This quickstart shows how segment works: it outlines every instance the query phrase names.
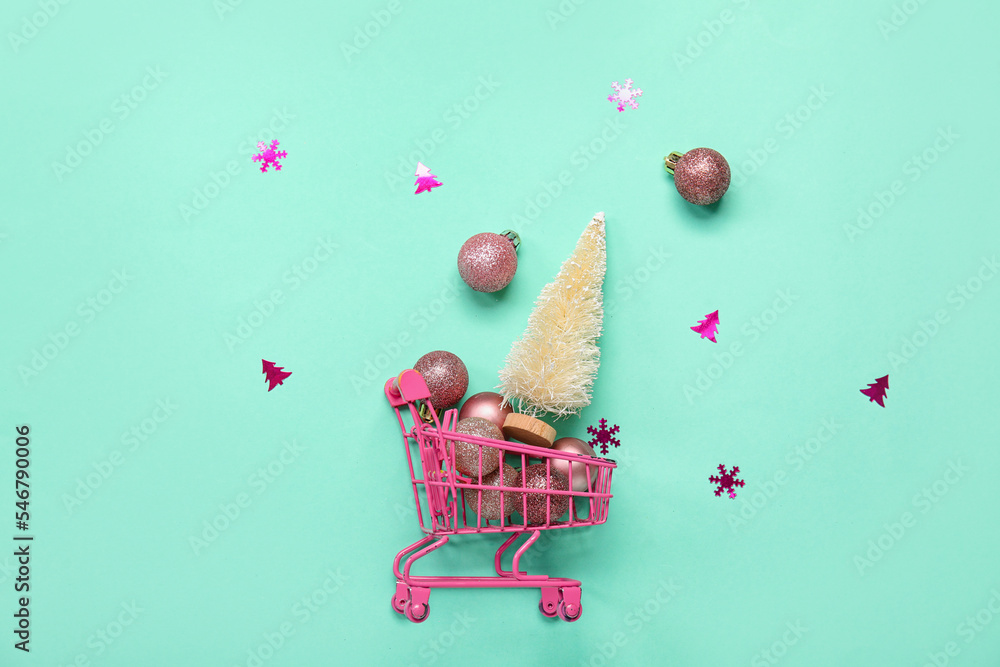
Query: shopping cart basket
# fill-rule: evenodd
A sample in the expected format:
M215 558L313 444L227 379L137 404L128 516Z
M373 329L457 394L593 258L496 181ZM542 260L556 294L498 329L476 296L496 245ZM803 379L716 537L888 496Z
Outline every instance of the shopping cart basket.
M543 615L575 622L581 615L581 581L525 573L518 568L521 558L545 530L598 525L607 520L612 472L617 465L613 460L574 454L547 448L456 433L457 409L447 410L441 420L429 400L431 394L420 373L411 369L386 382L384 390L402 428L419 523L426 536L397 553L392 567L397 580L391 608L413 622L422 622L429 617L429 596L431 588L540 588L539 609ZM419 559L447 543L453 534L510 533L494 554L495 576L411 576L411 566ZM502 486L504 458L519 459L522 472L532 462L545 464L545 489L526 488L523 474L519 486ZM482 519L481 510L485 493L499 494L499 507L504 507L510 493L521 519L516 521L515 514L492 521ZM468 443L478 448L479 474L478 480L462 475L456 467L456 442ZM482 484L483 446L500 449L501 486ZM561 459L568 462L569 483L567 491L552 489L553 461ZM500 562L505 551L523 534L530 535L514 553L510 572L503 569ZM581 463L587 489L574 491L573 474L580 469ZM556 496L569 496L567 509L557 516L561 502ZM413 426L408 429L402 415L406 406ZM417 447L419 467L415 466L412 446ZM535 510L529 512L529 500ZM544 506L543 517L537 511Z

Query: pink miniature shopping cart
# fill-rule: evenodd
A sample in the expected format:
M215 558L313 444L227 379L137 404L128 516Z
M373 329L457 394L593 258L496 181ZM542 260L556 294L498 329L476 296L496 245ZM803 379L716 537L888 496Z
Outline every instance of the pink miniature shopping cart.
M397 580L391 608L413 622L421 623L429 617L429 595L432 587L451 588L540 588L539 609L543 615L575 622L581 615L581 581L525 573L518 568L520 559L545 530L598 525L607 520L612 472L617 464L612 460L580 455L515 442L494 440L456 433L457 409L448 410L441 421L429 400L431 394L420 373L411 369L386 382L384 391L397 416L404 438L420 527L426 536L400 551L395 558L393 568ZM453 534L510 533L494 555L495 576L414 576L409 573L414 562L447 543ZM502 470L505 457L519 458L522 471L532 461L545 464L545 489L526 488L523 475L519 486L485 485L463 475L456 469L456 440L479 447L480 482L482 479L483 446L501 450L500 462ZM515 513L492 521L481 518L484 493L499 494L499 506L504 506L507 494L512 494L522 520L514 521ZM567 491L554 490L551 482L553 460L566 460L570 480ZM503 553L523 534L531 534L514 554L510 572L500 566ZM542 504L545 519L529 523L528 494L535 494L534 508ZM586 490L574 491L574 470L582 470L586 481ZM554 517L553 506L559 504L556 495L569 496L568 509ZM401 410L406 405L414 426L407 430ZM418 447L420 468L415 468L411 445ZM536 520L540 518L537 511L529 512ZM586 509L585 516L578 512L578 506Z

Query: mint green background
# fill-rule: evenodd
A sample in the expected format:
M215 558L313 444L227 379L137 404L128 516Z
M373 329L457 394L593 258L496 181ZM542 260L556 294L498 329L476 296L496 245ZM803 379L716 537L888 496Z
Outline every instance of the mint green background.
M894 12L892 2L562 3L489 3L401 3L377 36L349 59L342 50L387 3L244 2L221 16L210 0L162 3L72 2L22 45L10 42L40 5L17 0L2 9L3 214L0 218L2 301L2 535L12 531L14 425L32 427L32 654L16 652L6 628L0 664L188 665L247 666L249 653L287 622L295 631L264 665L601 664L601 646L620 664L763 665L775 645L782 665L921 665L955 641L953 665L1000 663L1000 616L998 560L996 381L1000 280L990 280L959 309L956 293L1000 247L995 209L999 8L990 2L925 2L893 33L879 31ZM535 591L435 590L428 622L414 626L389 609L394 553L419 537L399 433L380 384L432 349L455 351L469 367L471 392L490 389L542 286L552 279L593 213L607 211L607 316L593 405L558 426L560 434L581 436L602 416L622 427L608 524L555 535L529 569L583 580L584 615L573 625L541 618ZM494 298L457 285L457 300L435 301L457 278L455 255L467 236L515 226L523 238L513 285ZM716 147L742 174L719 205L705 210L684 203L661 166L664 154L698 146ZM487 573L498 539L459 538L417 566L420 574ZM289 154L281 173L257 173L248 149L278 110L293 117L276 136ZM242 492L253 499L231 526L197 556L188 541ZM60 178L52 166L106 118L114 128L79 166ZM232 160L239 171L204 210L184 221L180 210ZM231 348L225 337L276 289L283 299L251 337ZM78 308L124 268L134 278L92 322ZM79 507L68 509L64 499L117 451L125 460ZM902 193L875 223L852 238L844 228L896 181ZM707 480L718 464L739 465L746 484L735 500L715 497ZM35 376L21 377L36 352L74 321L80 332ZM304 622L294 606L339 568L346 582ZM133 452L121 438L153 413L160 399L179 407ZM305 450L260 492L250 479L293 439ZM631 77L644 92L637 109L619 114L606 100L612 81ZM285 279L323 237L340 247L297 287ZM125 119L114 100L141 84L148 66L168 75ZM916 181L906 165L949 127L958 137ZM857 566L870 548L908 511L911 527L869 568ZM109 647L94 639L132 600L144 611ZM814 86L832 93L794 133L780 123L807 102ZM0 558L0 609L9 624L16 600L9 556ZM804 465L796 456L826 419L840 428ZM466 119L448 110L476 93L481 77L499 84ZM721 317L718 345L700 339L688 329L716 307ZM419 158L445 185L415 197L410 183ZM529 222L519 218L562 172L568 185ZM293 371L285 386L265 392L262 357ZM676 588L669 601L641 623L633 612L652 600L662 581ZM857 392L887 372L891 381L885 410ZM919 326L938 311L948 319L927 342ZM686 65L674 59L701 36L703 52ZM918 498L936 482L948 492L931 506ZM915 335L921 346L905 364L893 359ZM793 305L774 319L779 289L792 292ZM783 644L788 623L807 629L794 645ZM951 461L968 468L952 485L943 481ZM973 633L963 622L979 613L991 621ZM377 382L364 384L366 364L379 365Z

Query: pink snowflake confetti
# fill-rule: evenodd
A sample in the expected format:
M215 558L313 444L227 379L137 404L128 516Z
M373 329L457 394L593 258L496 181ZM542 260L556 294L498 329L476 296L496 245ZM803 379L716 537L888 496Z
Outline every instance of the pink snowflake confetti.
M277 160L287 157L287 152L283 150L279 151L276 149L279 144L278 140L272 140L270 147L264 142L258 142L257 147L261 152L253 156L253 162L262 161L263 163L259 170L266 173L268 166L273 166L276 171L282 169L282 165Z
M620 441L612 436L620 431L620 427L616 424L610 429L607 428L607 420L603 418L599 420L599 429L592 426L588 426L588 432L597 437L591 439L589 443L592 447L599 448L602 454L606 455L609 450L609 444L615 447L620 446Z
M633 90L631 87L634 82L630 79L626 79L624 88L617 81L613 82L612 87L615 93L608 97L608 101L613 103L617 102L617 108L619 112L624 111L625 105L629 105L633 109L637 109L638 104L634 99L642 95L642 90L638 88Z
M701 338L707 338L713 343L717 342L716 337L717 329L719 322L718 310L717 310L705 316L705 318L699 321L698 325L690 328L701 335Z
M888 375L876 379L875 383L869 383L868 388L859 390L861 393L869 397L870 402L877 402L881 407L885 408L884 400L886 396L886 391L889 387L888 380Z
M418 194L424 191L429 191L433 188L443 185L431 171L428 167L419 162L415 174L417 178L414 184L418 186L414 194Z
M718 485L715 494L716 496L720 496L724 490L728 490L730 498L735 498L736 494L734 490L735 486L744 487L744 481L736 478L740 470L738 466L734 466L731 472L727 472L725 466L720 464L718 468L722 476L710 476L709 482Z
M287 378L293 373L282 370L285 367L276 366L274 362L267 361L262 359L262 371L265 375L266 379L269 383L269 392L279 385L283 385L283 380Z

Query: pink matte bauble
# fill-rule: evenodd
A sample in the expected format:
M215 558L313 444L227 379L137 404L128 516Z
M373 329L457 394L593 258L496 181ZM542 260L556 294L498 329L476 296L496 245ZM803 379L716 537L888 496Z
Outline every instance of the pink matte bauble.
M571 462L561 459L552 459L552 468L569 477L570 467L572 467L572 485L574 491L586 491L588 487L587 481L586 464L579 462ZM564 437L556 440L553 445L553 449L573 454L597 457L594 449L586 442L580 439L572 437ZM591 489L593 489L593 483L596 479L598 471L596 466L590 465Z
M494 392L480 392L468 398L462 406L459 415L459 420L469 417L479 417L490 421L502 428L507 415L513 412L512 406L501 407L504 398L499 394Z
M725 158L715 150L707 148L697 148L686 152L677 162L674 171L675 186L684 199L698 205L712 204L721 199L729 187L731 175L730 168Z
M458 269L463 280L473 289L480 292L491 293L505 288L512 280L517 268L517 256L515 246L510 239L500 234L485 232L473 236L466 241L461 248L458 257Z
M455 466L460 473L475 480L480 478L480 464L482 476L488 475L497 469L500 463L500 450L494 447L461 441L455 441ZM454 431L466 435L497 440L504 440L502 431L490 421L476 417L471 417L459 421Z
M569 495L552 495L541 493L525 493L526 502L526 518L528 524L542 524L546 522L546 514L548 510L550 522L555 522L567 511L569 504ZM568 481L566 477L554 469L550 471L550 483L546 485L547 466L544 462L527 466L522 472L523 487L527 489L537 489L568 490ZM524 512L525 507L519 503L517 511Z
M421 374L431 393L430 401L437 411L449 408L457 403L464 395L467 389L469 379L466 367L459 357L447 351L434 351L423 355L412 367Z

